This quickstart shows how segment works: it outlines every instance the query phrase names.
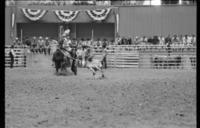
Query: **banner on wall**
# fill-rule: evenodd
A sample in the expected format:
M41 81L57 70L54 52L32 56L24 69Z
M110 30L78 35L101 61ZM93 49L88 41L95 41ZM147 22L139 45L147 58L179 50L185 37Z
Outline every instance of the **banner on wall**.
M110 12L111 8L106 8L108 9L104 9L92 10L88 10L86 11L87 13L90 17L91 18L94 20L99 21L105 20Z
M80 11L75 11L61 10L55 10L55 13L56 15L59 19L60 20L64 22L69 22L75 19L77 16L79 12Z
M40 19L45 15L47 11L46 10L36 9L30 9L22 8L22 11L25 16L32 21L36 21Z
M50 11L54 11L54 12L58 18L60 20L64 22L69 22L75 19L78 15L80 11L85 11L89 16L91 18L96 21L101 21L106 19L112 8L116 8L117 7L114 7L110 8L103 9L89 10L78 10L74 11L68 10L52 10ZM21 8L22 11L25 16L32 21L36 21L41 19L47 12L47 10L37 9L33 9Z

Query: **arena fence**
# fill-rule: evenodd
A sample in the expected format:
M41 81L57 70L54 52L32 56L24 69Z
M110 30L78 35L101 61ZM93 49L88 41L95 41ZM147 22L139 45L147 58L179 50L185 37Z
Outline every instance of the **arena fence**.
M114 52L116 53L109 52L107 56L107 67L110 68L108 67L113 68L134 68L139 67L139 54L136 50L135 52ZM95 53L95 57L98 58L99 55L99 57L103 54L99 53Z
M16 47L18 48L14 48L14 51L16 55L14 58L14 62L13 67L26 67L26 60L27 60L25 52L26 51L24 47ZM11 46L6 46L5 49L5 67L10 67L10 60L11 62L9 55L9 47Z
M163 46L145 46L139 47L141 46L127 45L116 45L114 46L109 46L107 49L108 53L107 58L107 66L112 68L117 67L121 67L126 68L130 67L131 68L135 67L140 68L144 68L163 69L196 69L196 48L194 47L183 47L185 48L177 47L172 47L170 50ZM95 48L95 53L97 56L101 54L101 49Z
M107 64L108 68L134 68L165 69L196 69L196 48L194 47L180 48L182 47L172 47L170 51L164 46L144 46L136 45L110 45L107 49L108 53L107 58ZM26 55L27 47L22 46L20 47L21 46L14 48L14 50L17 56L15 58L14 67L26 67L27 60ZM9 52L9 46L5 46L5 67L11 66L10 65L10 60L8 52ZM94 48L95 54L95 58L97 59L100 57L102 57L101 48Z

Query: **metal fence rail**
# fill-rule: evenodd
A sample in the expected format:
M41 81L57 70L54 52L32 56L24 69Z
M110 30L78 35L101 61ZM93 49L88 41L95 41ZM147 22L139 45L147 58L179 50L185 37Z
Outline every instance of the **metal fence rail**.
M107 52L108 50L107 61L108 67L112 67L135 68L144 68L163 69L196 69L196 48L194 47L187 48L173 47L170 50L163 46L145 46L123 45L115 45L107 47ZM101 54L101 48L93 48L96 53L96 55Z
M14 62L13 67L26 67L26 60L25 49L23 48L14 48L14 51L16 55L14 58ZM9 56L9 49L7 48L5 48L5 67L9 67L10 66L10 62L11 60Z

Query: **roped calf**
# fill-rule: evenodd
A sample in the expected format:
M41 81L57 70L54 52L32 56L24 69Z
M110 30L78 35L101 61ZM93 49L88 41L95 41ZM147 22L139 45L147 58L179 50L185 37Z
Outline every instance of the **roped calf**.
M92 71L94 78L95 76L97 71L100 71L101 73L101 77L103 78L104 76L105 78L104 73L102 69L103 67L102 63L104 56L101 57L103 58L99 60L95 59L91 58L93 57L89 57L86 61L86 65L85 63L86 67L87 68Z

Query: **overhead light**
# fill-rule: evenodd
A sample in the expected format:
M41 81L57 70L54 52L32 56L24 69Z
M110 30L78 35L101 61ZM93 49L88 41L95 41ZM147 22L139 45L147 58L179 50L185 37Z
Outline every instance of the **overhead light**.
M182 0L179 0L179 4L181 5L182 4Z
M152 0L151 3L151 5L161 5L161 0Z

